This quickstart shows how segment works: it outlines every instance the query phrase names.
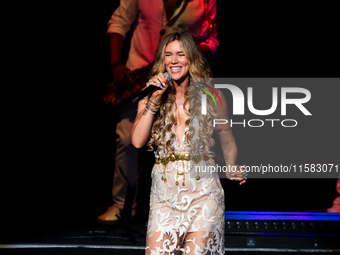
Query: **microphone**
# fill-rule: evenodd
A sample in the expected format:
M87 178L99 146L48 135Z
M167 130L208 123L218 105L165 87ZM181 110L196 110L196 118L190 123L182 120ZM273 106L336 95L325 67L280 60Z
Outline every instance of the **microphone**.
M134 103L137 102L144 98L144 97L157 90L160 90L160 88L156 86L152 85L149 86L140 92L131 100L133 104ZM163 74L167 79L168 83L171 79L171 75L167 72L163 73Z

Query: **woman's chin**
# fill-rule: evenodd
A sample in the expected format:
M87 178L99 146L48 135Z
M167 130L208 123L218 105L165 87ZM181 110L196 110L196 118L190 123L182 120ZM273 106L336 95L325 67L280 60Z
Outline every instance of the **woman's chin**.
M176 81L181 79L182 75L177 73L171 73L171 75L172 79Z
M171 74L172 80L177 81L175 82L180 81L184 81L188 76L189 75L179 74Z

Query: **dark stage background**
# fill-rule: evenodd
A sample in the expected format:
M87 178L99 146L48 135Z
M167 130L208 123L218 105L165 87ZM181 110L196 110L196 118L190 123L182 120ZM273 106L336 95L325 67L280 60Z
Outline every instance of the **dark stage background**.
M106 91L106 84L112 80L109 62L109 48L106 34L106 24L119 1L70 1L55 19L60 20L59 29L49 32L42 30L41 34L52 33L45 38L48 46L43 48L44 59L33 72L39 84L34 91L32 103L20 108L20 114L26 117L19 121L21 130L12 135L13 141L10 162L4 171L10 174L2 179L4 190L1 223L15 223L19 227L44 225L60 219L60 212L72 207L106 207L111 205L111 191L114 163L115 139L115 121L116 113L101 101ZM335 44L334 17L330 10L315 6L291 5L260 6L256 4L248 6L235 6L219 0L220 47L217 54L211 62L215 77L338 77L338 49ZM336 179L254 179L241 186L228 180L221 180L226 194L226 210L313 211L327 211L337 194L335 189ZM337 133L339 129L338 114L339 105L338 100L339 88L334 88L334 93L329 93L320 100L314 99L312 94L311 106L317 109L318 105L329 103L333 110L327 115L329 124L302 138L304 152L295 151L297 160L302 162L307 155L315 155L315 148L321 148L318 152L326 162L320 163L339 163L338 151L339 139ZM240 157L244 158L255 153L269 153L268 144L270 142L265 133L257 133L260 142L254 143L246 150L240 150ZM150 184L150 169L146 168L142 174L138 200L141 207L147 209ZM291 148L285 146L279 152L281 157L292 153ZM240 130L234 134L241 146L245 144ZM125 56L129 46L126 45L123 52ZM285 140L282 136L279 141Z

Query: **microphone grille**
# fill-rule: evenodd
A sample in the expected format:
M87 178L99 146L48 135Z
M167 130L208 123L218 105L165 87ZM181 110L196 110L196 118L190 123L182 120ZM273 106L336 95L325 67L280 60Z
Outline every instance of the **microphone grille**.
M171 79L172 79L170 74L167 72L166 71L163 75L167 78L167 81L171 81Z

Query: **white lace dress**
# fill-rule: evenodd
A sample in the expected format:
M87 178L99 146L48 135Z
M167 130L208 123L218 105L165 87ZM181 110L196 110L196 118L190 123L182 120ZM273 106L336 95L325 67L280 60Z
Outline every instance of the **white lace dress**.
M155 164L152 171L152 183L150 201L150 209L147 232L146 254L224 254L224 192L217 173L212 175L205 173L199 173L200 178L197 181L196 172L193 174L188 173L191 168L194 172L197 166L192 161L179 160L172 162L170 161L167 166L167 171L164 175L164 165L160 164ZM190 154L190 145L185 142L185 134L179 144L177 136L174 142L175 154ZM205 165L214 165L213 160L206 161L202 160L197 164L201 167ZM165 156L165 151L157 151L155 156L161 158ZM178 172L187 172L182 175L178 175ZM184 134L188 133L187 127Z

